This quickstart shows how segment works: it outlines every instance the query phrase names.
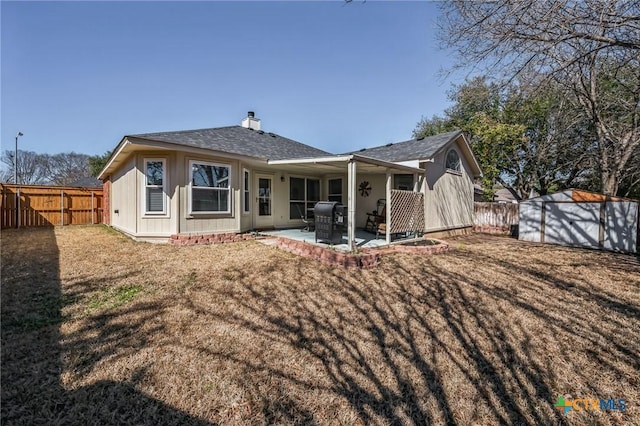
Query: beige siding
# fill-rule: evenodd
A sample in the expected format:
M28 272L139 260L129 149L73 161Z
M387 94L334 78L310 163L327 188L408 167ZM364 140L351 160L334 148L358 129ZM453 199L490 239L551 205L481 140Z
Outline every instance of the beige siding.
M356 172L356 227L363 228L365 227L367 218L367 213L376 210L377 203L378 199L386 199L386 175L382 174L361 174ZM369 182L371 189L370 195L366 196L361 195L359 188L360 184L365 181ZM344 198L345 204L347 200L346 195Z
M302 226L302 221L289 219L289 183L291 177L312 177L299 174L289 174L273 169L269 170L251 167L238 160L180 152L156 150L136 153L118 170L113 174L111 212L112 226L139 238L167 237L175 233L188 234L243 232L255 228L257 203L256 174L268 175L273 179L273 227L293 227ZM425 193L425 231L434 231L473 226L473 189L471 173L462 155L463 170L460 174L445 170L446 150L432 161L425 164L426 171L421 190ZM231 189L231 214L207 214L189 213L190 194L189 185L191 177L190 160L227 164L231 167L230 185ZM144 159L163 158L166 162L166 176L167 214L163 216L144 215ZM370 194L365 197L356 190L356 227L365 227L367 213L376 209L377 201L386 195L386 174L357 173L356 187L366 180L372 188ZM313 177L320 179L321 201L328 198L328 179L341 177L343 181L343 203L348 203L347 174L331 174ZM250 171L250 214L243 214L242 204L243 196L243 168Z
M116 228L129 234L134 235L137 233L136 220L138 209L137 197L138 195L137 176L135 165L136 159L135 154L119 169L112 176L110 207L111 211L111 225Z
M456 173L446 170L445 161L447 150L434 158L434 163L426 163L426 169L423 189L425 196L425 227L427 232L471 226L473 225L473 181L469 167L458 149L463 165L461 173Z

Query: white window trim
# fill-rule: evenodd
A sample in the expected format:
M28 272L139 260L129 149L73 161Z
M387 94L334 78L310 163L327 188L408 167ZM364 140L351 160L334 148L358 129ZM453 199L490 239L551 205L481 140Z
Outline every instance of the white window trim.
M460 154L458 153L456 149L452 148L451 148L446 152L445 159L445 168L447 172L458 175L462 175L462 162ZM458 166L459 170L448 168L448 157L450 152L453 152L451 151L455 152L458 158Z
M167 162L166 158L143 158L143 164L142 195L141 209L142 211L142 217L155 218L161 217L165 218L169 217L168 210L168 200L167 189L168 183ZM147 194L147 188L158 188L161 186L155 185L147 185L147 162L162 162L163 174L162 179L163 183L162 187L163 193L163 212L153 212L147 211L147 202L146 198Z
M189 160L188 175L188 210L188 216L207 215L228 215L232 214L232 196L233 192L231 186L232 168L231 164L211 162L212 161L196 160ZM193 185L193 164L205 165L217 167L227 167L229 170L229 186L226 188L214 188L220 190L227 190L229 194L228 199L228 209L225 211L192 211ZM201 189L207 189L207 187L197 187Z
M242 168L242 215L251 215L251 173L247 168ZM246 201L245 194L247 191L249 194L248 205L245 205ZM245 181L245 173L248 175Z

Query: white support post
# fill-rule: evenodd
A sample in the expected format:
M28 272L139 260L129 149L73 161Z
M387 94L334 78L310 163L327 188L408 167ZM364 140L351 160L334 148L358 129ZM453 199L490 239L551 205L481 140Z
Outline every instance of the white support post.
M62 189L61 192L61 226L64 226L64 193Z
M420 176L416 173L414 173L413 176L414 185L413 190L415 192L419 192L420 190L420 181L419 183Z
M348 200L347 223L347 229L348 247L349 251L354 250L355 240L355 221L356 199L356 174L357 172L356 163L353 159L348 164Z
M386 243L389 244L391 243L391 207L392 209L391 202L391 198L392 178L393 176L389 168L386 172L386 216L385 220L386 226Z

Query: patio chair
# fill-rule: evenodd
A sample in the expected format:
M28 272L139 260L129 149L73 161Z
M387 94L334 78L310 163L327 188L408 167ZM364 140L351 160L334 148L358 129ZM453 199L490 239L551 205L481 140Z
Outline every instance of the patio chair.
M296 208L297 209L300 216L300 217L305 225L301 230L301 232L304 231L310 232L315 230L315 219L312 211L309 211L309 215L305 216L299 204L295 204Z
M376 206L376 210L370 213L367 213L367 220L365 226L365 230L377 234L378 232L379 225L386 222L386 199L378 199Z

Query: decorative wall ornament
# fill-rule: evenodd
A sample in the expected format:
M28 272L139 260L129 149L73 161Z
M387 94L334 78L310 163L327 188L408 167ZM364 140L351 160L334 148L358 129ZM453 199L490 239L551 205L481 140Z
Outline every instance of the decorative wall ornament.
M359 187L360 195L364 197L368 197L370 194L372 188L371 187L370 183L368 181L364 181L360 183Z

